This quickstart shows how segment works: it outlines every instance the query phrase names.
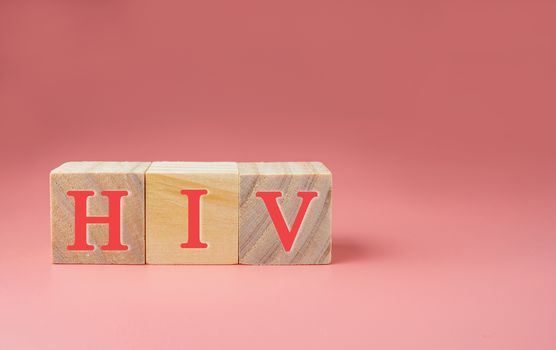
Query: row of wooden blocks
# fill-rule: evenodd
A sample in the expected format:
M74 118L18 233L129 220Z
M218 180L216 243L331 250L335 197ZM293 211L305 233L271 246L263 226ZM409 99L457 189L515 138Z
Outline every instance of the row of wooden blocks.
M241 163L229 162L67 162L53 170L50 175L52 253L53 263L98 264L327 264L331 262L331 172L320 162Z

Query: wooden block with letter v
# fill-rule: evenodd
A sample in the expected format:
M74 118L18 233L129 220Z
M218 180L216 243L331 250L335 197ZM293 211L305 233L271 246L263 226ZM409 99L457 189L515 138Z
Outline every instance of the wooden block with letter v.
M50 172L52 258L54 263L97 264L145 264L144 213L144 174L150 163L146 162L67 162Z
M227 162L202 163L198 162L153 162L146 174L146 264L238 264L238 201L239 183L237 163Z
M283 163L239 163L240 185L240 201L239 260L240 264L329 264L331 260L331 188L332 184L331 173L321 162L285 162Z

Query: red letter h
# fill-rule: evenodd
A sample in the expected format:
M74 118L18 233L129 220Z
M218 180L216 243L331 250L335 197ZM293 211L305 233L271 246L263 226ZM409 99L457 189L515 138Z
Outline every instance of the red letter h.
M87 216L87 198L94 195L94 191L68 191L66 195L74 197L75 205L75 240L74 244L67 247L68 250L94 250L94 246L87 243L87 224L109 224L109 237L108 244L101 246L101 250L127 250L128 246L121 243L120 227L121 225L121 198L128 195L128 191L102 191L101 195L109 198L109 211L108 216L104 217L94 216Z

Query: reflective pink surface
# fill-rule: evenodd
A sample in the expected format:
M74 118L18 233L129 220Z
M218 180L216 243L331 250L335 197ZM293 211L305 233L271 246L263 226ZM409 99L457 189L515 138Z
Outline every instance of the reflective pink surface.
M554 349L556 345L556 166L555 161L556 5L549 1L299 1L264 2L258 1L6 1L0 2L0 178L0 348L68 348L241 348L290 349L301 348L450 349ZM332 266L261 267L247 266L54 266L50 264L48 171L68 160L227 160L246 161L319 160L330 166L334 176L334 241Z

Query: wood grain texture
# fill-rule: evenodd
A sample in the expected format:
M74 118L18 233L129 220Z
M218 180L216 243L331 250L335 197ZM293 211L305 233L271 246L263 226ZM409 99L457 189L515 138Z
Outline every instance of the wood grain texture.
M154 162L146 173L146 222L147 264L238 264L238 203L239 181L237 164L224 162L206 163L184 162ZM182 248L181 244L188 240L188 198L180 193L185 189L208 189L208 194L200 198L200 236L202 242L208 244L208 248Z
M332 180L330 171L320 162L291 163L239 163L240 185L240 229L239 260L240 264L329 264L331 260L331 190ZM315 191L319 194L310 204L307 212L291 250L286 253L283 247L267 209L262 199L255 196L258 191L277 191L282 192L282 197L277 200L287 225L291 227L302 201L297 195L299 191Z
M91 264L145 264L144 211L144 174L150 163L144 162L68 162L53 170L50 174L52 257L54 263ZM108 224L87 224L87 236L88 243L94 245L95 249L91 251L70 251L66 247L74 243L75 235L75 206L74 199L66 194L71 190L91 190L95 192L94 196L88 199L87 216L108 216L108 199L100 195L100 191L111 190L125 190L130 193L121 199L121 242L129 247L127 251L104 251L99 248L108 242Z

